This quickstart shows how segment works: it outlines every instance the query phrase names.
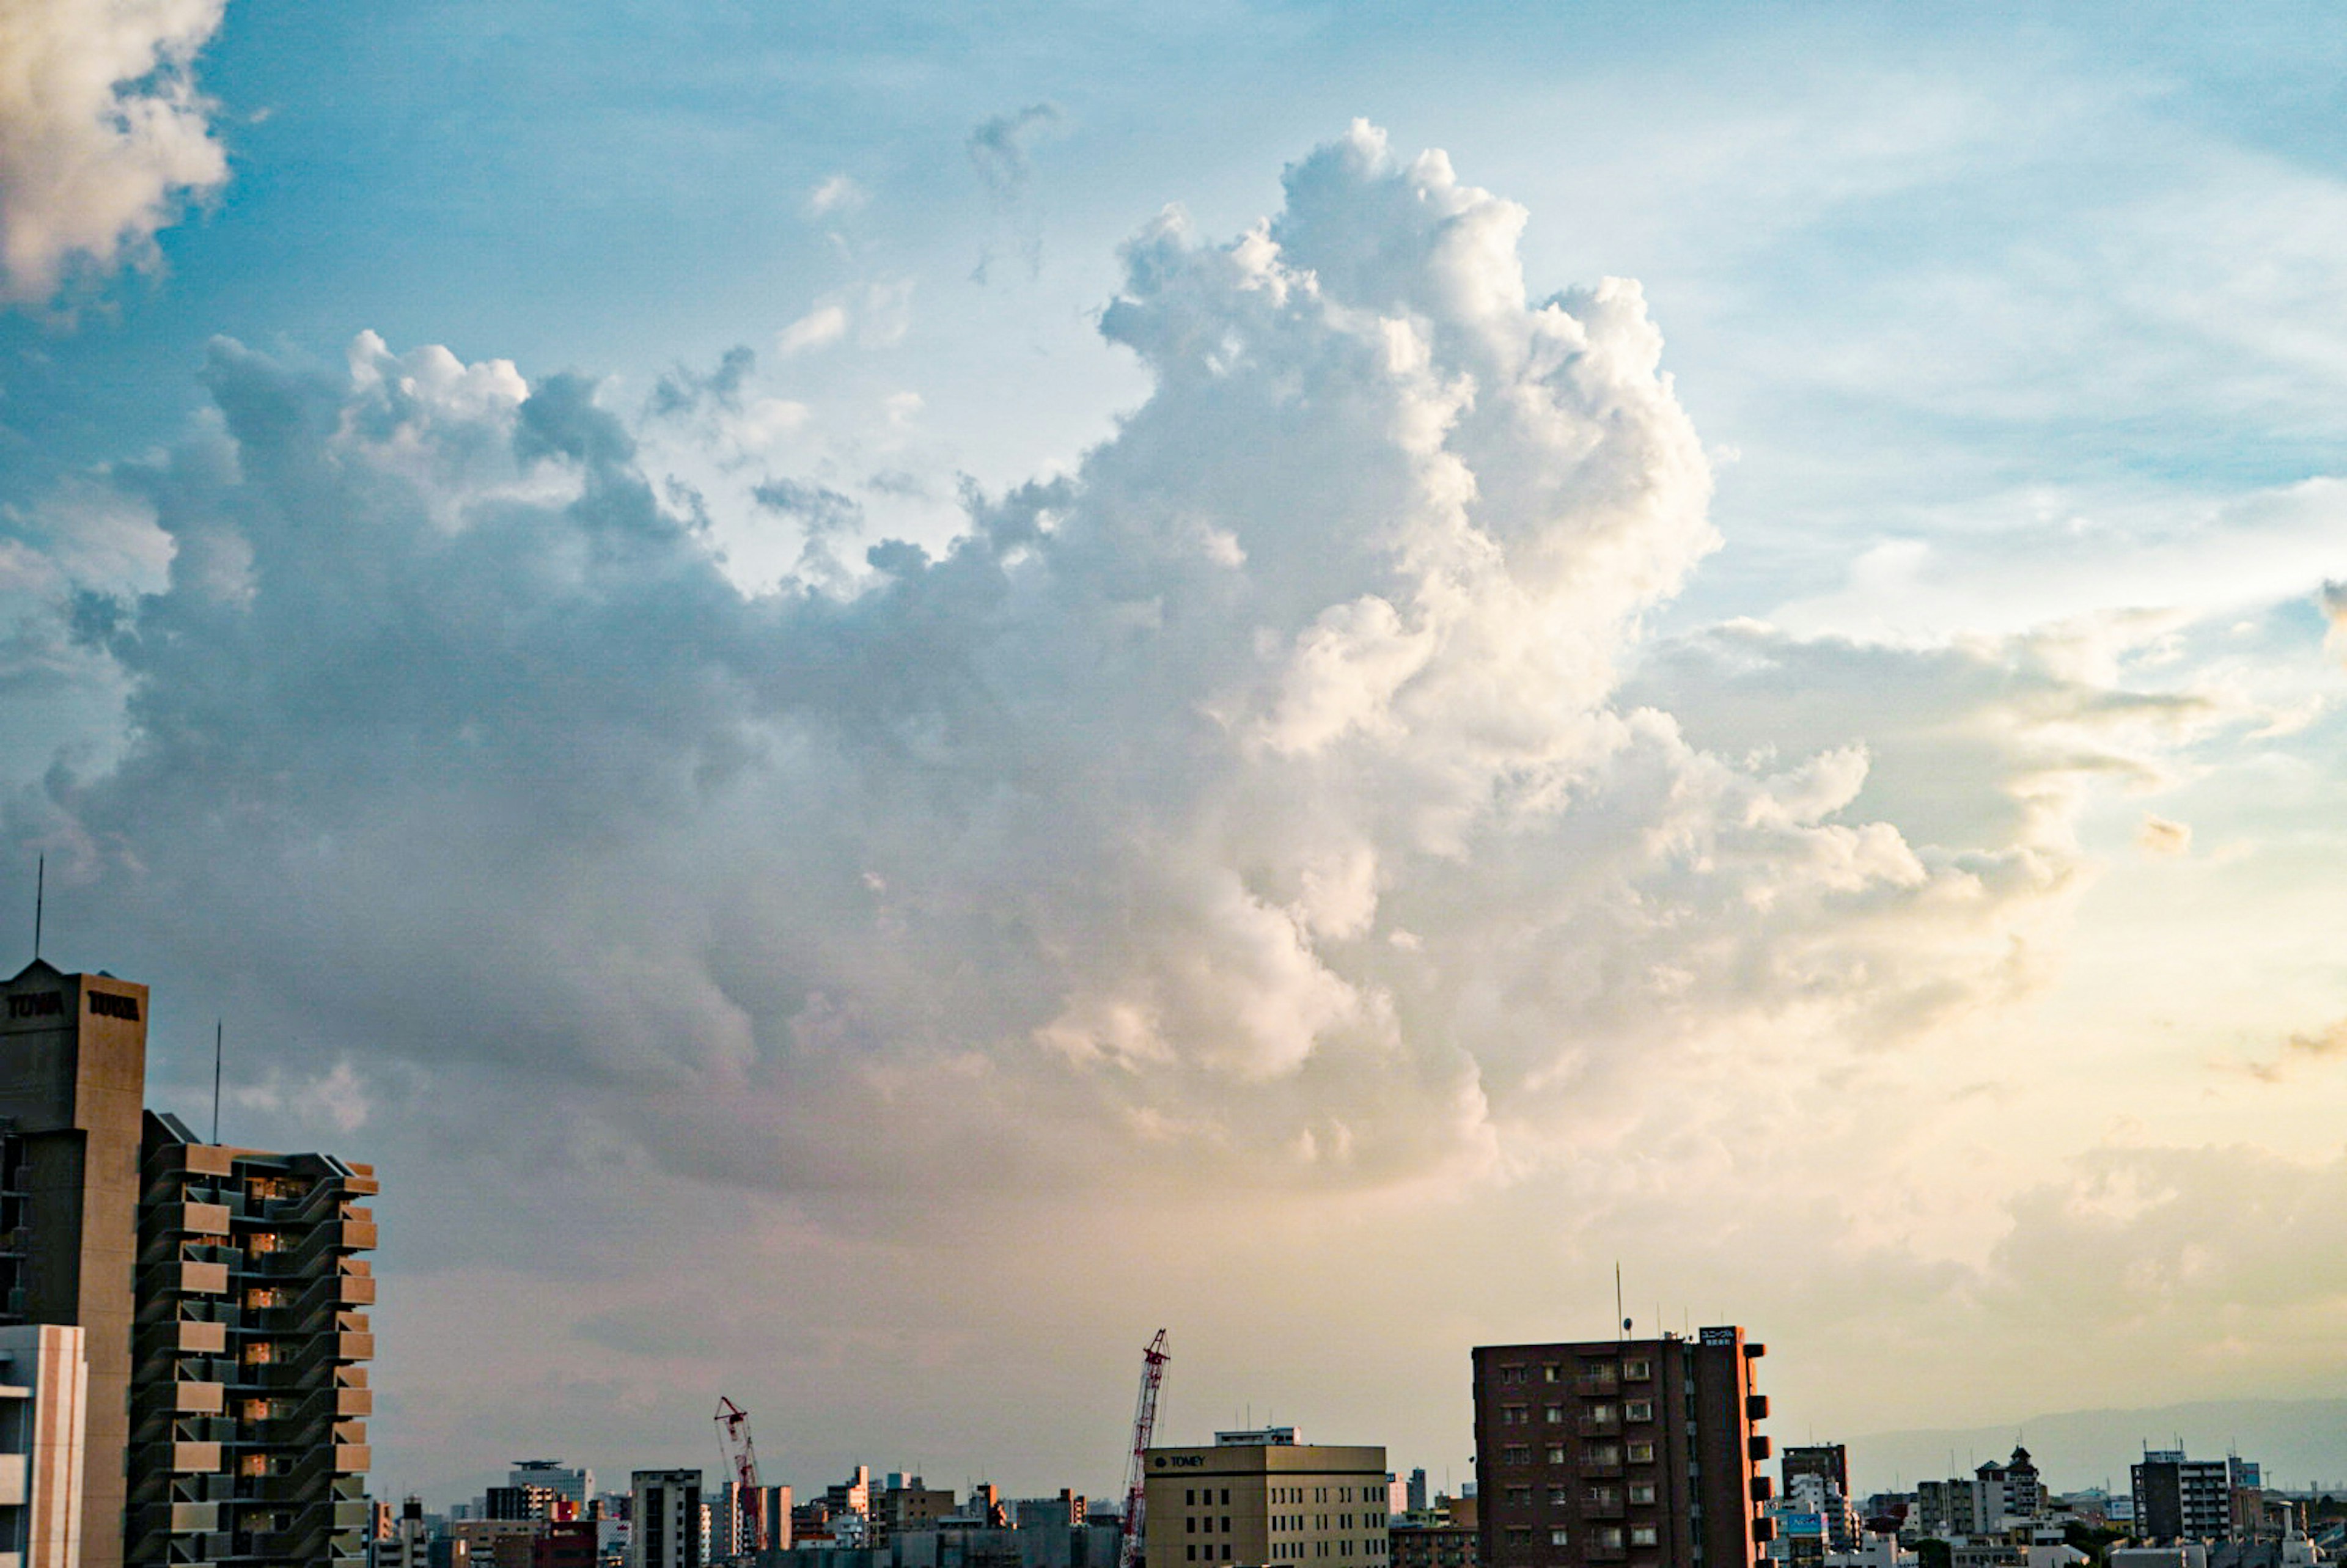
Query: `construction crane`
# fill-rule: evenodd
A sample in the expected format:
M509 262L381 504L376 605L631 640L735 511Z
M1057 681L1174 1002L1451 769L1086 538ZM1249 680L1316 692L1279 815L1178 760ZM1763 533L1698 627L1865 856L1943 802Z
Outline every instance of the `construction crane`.
M721 1397L714 1419L726 1461L737 1484L735 1498L737 1511L746 1506L752 1516L753 1550L763 1553L769 1545L765 1502L760 1484L748 1413L727 1398Z
M1158 1396L1167 1359L1167 1331L1161 1328L1143 1352L1143 1364L1135 1414L1128 1473L1120 1568L1139 1568L1143 1552L1145 1520L1145 1455L1153 1438Z

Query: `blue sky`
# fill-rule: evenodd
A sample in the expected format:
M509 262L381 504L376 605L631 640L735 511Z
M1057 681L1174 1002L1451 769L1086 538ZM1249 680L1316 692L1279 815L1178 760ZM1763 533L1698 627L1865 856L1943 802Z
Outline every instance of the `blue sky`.
M567 1450L611 1469L696 1455L702 1385L805 1412L805 1435L761 1445L805 1481L859 1460L1105 1487L1132 1348L1172 1317L1198 1430L1245 1399L1414 1463L1464 1465L1463 1348L1602 1327L1615 1255L1670 1307L1763 1331L1778 1389L1819 1430L1995 1421L2056 1408L2347 1389L2334 1243L2347 1241L2347 1173L2321 1107L2341 1055L2339 702L2347 228L2337 30L2313 8L1799 6L768 6L140 5L108 32L87 0L46 0L5 41L96 96L1 94L0 227L15 261L0 321L0 681L8 864L50 855L63 958L158 986L157 1098L196 1092L200 1019L249 1041L233 1100L256 1142L344 1143L386 1166L385 1410L385 1485L478 1486L507 1451ZM1072 1233L1099 1250L1040 1325L1022 1290ZM106 129L117 91L179 106L147 158ZM1532 1225L1541 1245L1471 1300L1435 1286ZM1429 1280L1396 1293L1360 1266L1422 1249ZM49 228L127 240L26 250Z

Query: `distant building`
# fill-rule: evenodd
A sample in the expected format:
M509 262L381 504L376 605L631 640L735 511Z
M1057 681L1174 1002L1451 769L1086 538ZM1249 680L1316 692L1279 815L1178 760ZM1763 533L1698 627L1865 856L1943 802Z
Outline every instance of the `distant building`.
M1211 1448L1152 1448L1144 1455L1144 1545L1146 1568L1182 1568L1209 1563L1299 1568L1309 1560L1317 1568L1382 1568L1389 1548L1386 1450L1381 1447L1299 1444L1289 1427L1217 1433Z
M626 1568L703 1568L706 1524L702 1499L702 1472L697 1470L637 1471L632 1475L630 1536Z
M0 1328L0 1561L23 1568L77 1568L82 1522L86 1378L83 1329L75 1326L36 1324Z
M1408 1512L1419 1513L1427 1512L1430 1506L1429 1482L1427 1471L1421 1467L1411 1471L1407 1485L1406 1506Z
M1419 1522L1412 1521L1389 1526L1389 1555L1392 1568L1480 1568L1480 1532L1475 1524Z
M2233 1466L2241 1461L2190 1460L2182 1450L2146 1450L2143 1460L2130 1467L2135 1536L2149 1544L2229 1540L2231 1532Z
M1799 1477L1814 1476L1831 1481L1835 1491L1845 1497L1850 1495L1846 1446L1835 1444L1787 1446L1780 1460L1780 1478L1785 1490L1791 1492Z
M507 1482L511 1487L542 1487L577 1505L576 1518L586 1518L594 1494L594 1476L591 1469L568 1466L559 1460L529 1459L514 1460Z
M1750 1568L1770 1532L1756 1507L1773 1494L1772 1482L1754 1471L1769 1445L1753 1428L1767 1413L1767 1398L1752 1390L1751 1362L1764 1352L1738 1327L1703 1327L1698 1336L1476 1348L1472 1354L1481 1559L1486 1568Z

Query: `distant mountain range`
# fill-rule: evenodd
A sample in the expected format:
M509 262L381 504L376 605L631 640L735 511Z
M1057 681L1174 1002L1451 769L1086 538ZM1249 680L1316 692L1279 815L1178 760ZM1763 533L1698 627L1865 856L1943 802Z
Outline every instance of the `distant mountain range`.
M2025 1444L2049 1487L2060 1491L2106 1484L2123 1493L2128 1486L2128 1466L2138 1460L2144 1448L2183 1448L2195 1458L2224 1456L2230 1451L2261 1463L2266 1485L2298 1488L2314 1484L2347 1497L2347 1399L2203 1401L2138 1409L2105 1409L2042 1415L2004 1426L1877 1433L1848 1440L1852 1487L1857 1495L1895 1488L1911 1491L1918 1481L1969 1474L1980 1462L2007 1458L2017 1441Z

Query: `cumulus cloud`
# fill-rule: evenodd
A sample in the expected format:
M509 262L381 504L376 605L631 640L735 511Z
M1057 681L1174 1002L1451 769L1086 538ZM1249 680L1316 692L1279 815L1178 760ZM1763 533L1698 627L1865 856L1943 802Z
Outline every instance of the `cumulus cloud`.
M2192 835L2189 825L2147 812L2138 831L2137 840L2138 845L2154 856L2178 856L2190 854Z
M18 0L0 8L0 302L47 303L76 272L101 274L152 261L155 234L177 220L187 202L222 184L228 175L225 153L210 131L209 103L195 87L192 61L220 25L225 0Z
M2048 754L1976 747L1952 775L2021 801L1922 840L1860 809L1877 761L1863 733L1773 750L1699 740L1658 702L1622 698L1620 664L1651 609L1712 548L1708 471L1636 284L1616 280L1533 299L1516 254L1524 211L1360 126L1290 169L1284 210L1230 241L1204 242L1170 210L1133 239L1102 329L1153 373L1155 392L1070 475L966 500L966 530L940 553L883 540L851 579L815 560L771 591L746 591L593 384L360 340L342 370L300 369L221 342L204 373L221 435L116 476L170 540L159 591L105 595L87 633L128 682L130 749L113 767L58 770L9 819L174 965L248 977L281 1030L349 1068L322 1103L454 1116L513 1097L682 1173L806 1196L1044 1184L1106 1161L1138 1180L1337 1190L1539 1169L1721 1059L1813 1063L1905 1040L2036 983L2034 922L2070 886L2076 859L2023 778L2096 765L2080 736L2175 715L2065 684L1941 681L1942 716L2026 711ZM815 480L767 477L754 500L779 522L835 542L858 524L855 498ZM722 416L749 400L747 355L655 394L651 417Z

